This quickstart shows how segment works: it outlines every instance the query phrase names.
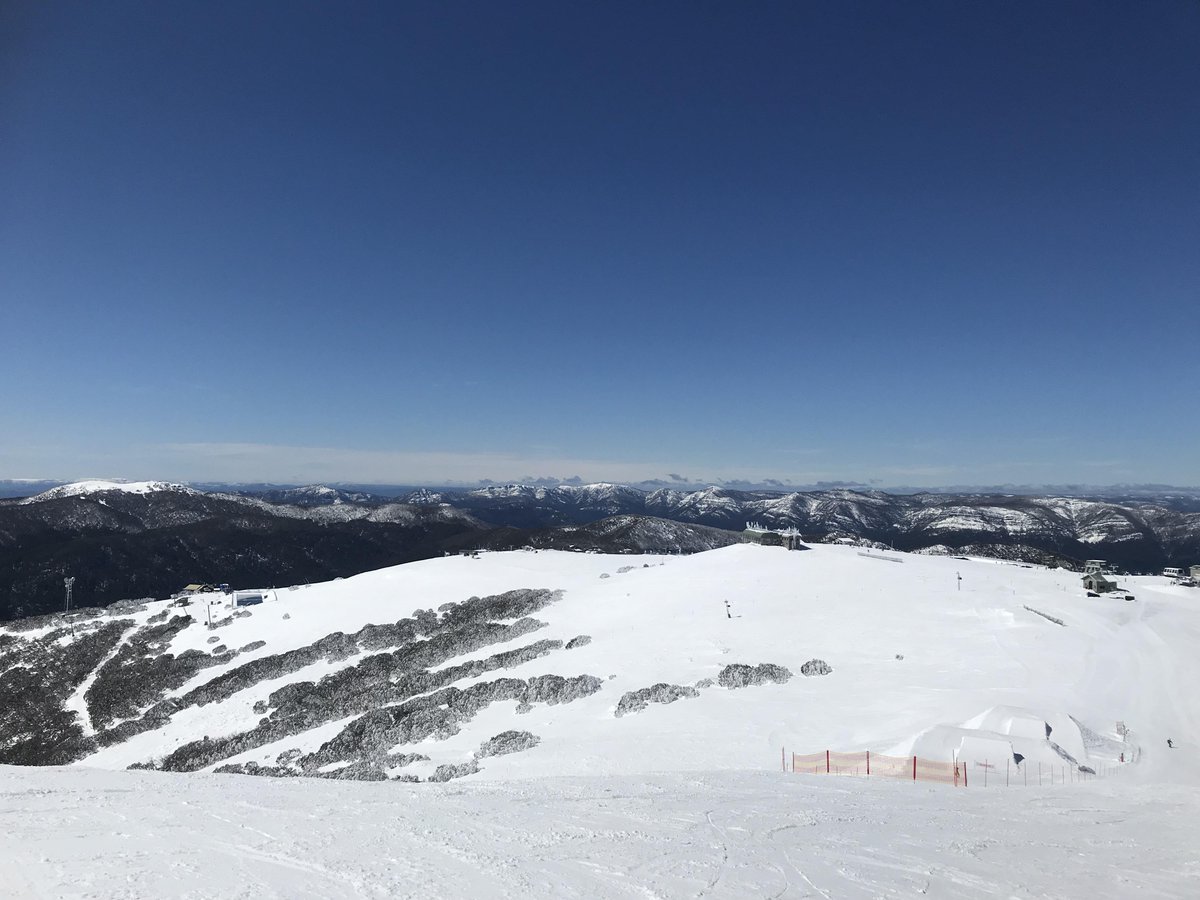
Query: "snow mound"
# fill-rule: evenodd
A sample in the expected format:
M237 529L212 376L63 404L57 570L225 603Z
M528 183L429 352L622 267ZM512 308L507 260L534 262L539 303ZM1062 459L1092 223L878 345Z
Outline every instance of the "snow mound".
M1009 706L994 706L959 725L937 725L923 731L910 741L888 751L893 755L913 755L936 760L964 762L970 767L982 766L1004 769L1007 764L1038 763L1055 766L1065 765L1082 770L1094 771L1080 727L1070 715Z

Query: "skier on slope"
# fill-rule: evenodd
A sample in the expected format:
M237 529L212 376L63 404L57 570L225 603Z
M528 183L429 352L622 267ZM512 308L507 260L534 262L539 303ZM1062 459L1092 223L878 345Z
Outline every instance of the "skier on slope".
M1168 738L1167 741L1168 747L1173 749L1173 743L1172 739Z

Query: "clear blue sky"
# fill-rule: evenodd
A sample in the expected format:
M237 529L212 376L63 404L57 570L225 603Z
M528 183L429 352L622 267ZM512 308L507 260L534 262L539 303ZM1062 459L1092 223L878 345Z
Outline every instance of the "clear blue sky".
M1120 2L474 3L8 2L0 23L0 477L427 482L581 476L587 480L850 480L913 485L1071 482L1200 484L1200 2Z

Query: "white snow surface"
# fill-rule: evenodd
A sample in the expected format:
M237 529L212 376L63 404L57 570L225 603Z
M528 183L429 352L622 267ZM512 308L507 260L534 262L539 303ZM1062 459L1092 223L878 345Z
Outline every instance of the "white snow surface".
M459 657L458 661L541 640L590 635L593 641L482 678L594 674L605 682L595 695L518 714L512 702L491 704L448 738L394 748L431 759L397 771L427 777L438 764L468 762L483 741L507 729L528 730L541 739L532 750L481 760L479 773L444 784L359 783L221 775L102 771L162 757L185 742L244 730L259 719L252 706L287 681L318 678L360 659L327 663L175 715L169 723L63 769L0 769L0 847L18 896L292 897L443 896L875 897L925 894L946 897L1200 896L1200 768L1196 756L1200 726L1200 592L1150 576L1122 579L1138 600L1084 597L1076 572L889 552L906 564L879 566L858 548L821 545L805 552L740 544L688 557L613 556L546 551L440 558L272 594L270 600L215 631L233 649L261 639L267 645L199 673L187 690L249 660L469 598L519 588L561 589L563 598L534 614L548 626L514 642ZM1051 786L970 787L780 773L785 751L861 750L983 763L999 777L1013 751L1046 767L1065 766L1063 753L1109 777ZM662 682L692 686L732 663L786 665L796 676L786 683L727 690L718 686L617 719L612 714L622 693ZM337 721L232 758L271 766L286 749L315 750L345 724ZM170 651L210 650L208 629L191 626L175 636ZM803 678L799 667L813 657L829 662L831 675ZM160 601L130 618L141 621L164 608ZM1132 731L1125 742L1115 733L1118 720ZM189 608L203 623L204 597ZM1026 608L1063 620L1060 627Z
M1121 780L1038 789L960 789L876 780L785 775L779 772L725 771L644 775L553 777L511 781L409 785L166 773L0 767L0 840L5 897L240 898L696 898L864 898L926 896L937 898L1052 898L1195 897L1200 886L1195 848L1198 789L1152 790Z

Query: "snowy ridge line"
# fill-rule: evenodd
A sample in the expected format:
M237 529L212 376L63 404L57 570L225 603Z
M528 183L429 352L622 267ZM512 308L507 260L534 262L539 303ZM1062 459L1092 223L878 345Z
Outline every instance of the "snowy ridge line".
M785 774L880 777L909 781L935 782L960 787L968 787L970 783L969 773L972 766L976 769L976 779L982 778L982 786L987 787L989 771L994 773L993 780L999 777L999 761L957 758L950 763L916 756L899 757L865 751L849 752L828 750L803 754L792 752L790 758L785 748L781 748L781 761ZM1040 760L1037 765L1037 786L1044 786L1048 776L1050 785L1085 782L1113 776L1122 770L1122 766L1101 766L1095 771L1087 771L1065 764L1044 766ZM1004 766L1005 786L1028 786L1032 764L1006 757Z
M868 552L859 552L857 556L870 559L900 563L904 563L904 560L897 557L892 557L879 554L872 554Z
M1023 605L1025 609L1052 622L1053 623L1063 627L1066 627L1064 622L1062 620L1033 608L1027 605Z
M18 505L26 505L51 500L102 493L114 492L144 495L167 491L197 496L201 492L182 484L159 481L132 482L102 479L90 479L57 486L34 496L21 499Z

